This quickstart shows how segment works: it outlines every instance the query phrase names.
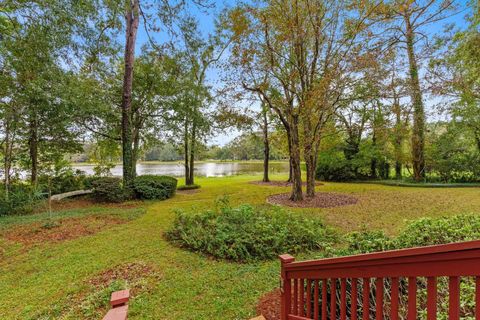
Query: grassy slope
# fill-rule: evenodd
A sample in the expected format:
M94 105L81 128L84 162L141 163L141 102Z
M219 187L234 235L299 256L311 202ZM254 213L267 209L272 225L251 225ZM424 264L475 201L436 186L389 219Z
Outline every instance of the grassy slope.
M105 269L121 263L141 261L155 265L163 275L153 291L137 295L131 303L130 319L243 319L254 315L255 302L260 295L278 285L278 261L253 264L238 264L218 261L173 247L163 239L162 232L169 227L174 215L172 208L205 208L211 206L216 197L229 193L232 203L264 203L265 196L289 189L251 185L246 182L260 178L249 175L224 178L197 179L202 186L199 193L188 195L178 195L169 201L146 203L147 213L136 220L93 235L57 244L45 244L27 251L17 250L15 255L7 254L0 263L0 313L2 319L28 319L45 310L59 308L67 304L68 297L82 289L86 280ZM390 233L395 233L405 220L423 216L434 216L463 213L480 213L480 188L447 189L406 188L375 185L328 183L317 190L352 193L360 198L360 202L353 206L319 210L295 210L305 214L322 216L329 223L344 231L363 228L381 228ZM0 219L0 226L7 222Z

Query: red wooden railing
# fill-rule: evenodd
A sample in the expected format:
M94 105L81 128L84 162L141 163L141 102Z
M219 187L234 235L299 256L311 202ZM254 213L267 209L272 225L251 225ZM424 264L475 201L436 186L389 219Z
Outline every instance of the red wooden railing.
M472 298L476 305L472 307L475 319L480 320L480 240L460 243L374 253L353 256L298 262L290 255L281 255L281 320L338 319L344 320L393 319L405 319L412 320L425 317L429 320L436 319L439 305L448 305L446 312L449 319L460 319L460 278L465 276L464 282L472 277L471 281L475 289ZM445 284L447 294L439 295L438 284ZM446 300L443 304L438 304L441 299ZM421 292L421 300L417 294Z

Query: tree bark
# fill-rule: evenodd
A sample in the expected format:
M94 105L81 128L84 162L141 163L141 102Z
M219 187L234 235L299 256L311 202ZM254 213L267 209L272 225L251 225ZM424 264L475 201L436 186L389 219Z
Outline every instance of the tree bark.
M189 179L190 179L189 162L189 151L188 126L188 122L187 118L185 118L184 129L184 157L185 177L185 183L186 185L190 185L191 183Z
M414 43L415 39L409 15L406 15L404 19L406 26L406 41L409 64L410 86L411 96L413 107L413 121L412 144L412 160L414 175L414 179L417 181L421 181L425 176L424 167L425 169L424 144L425 118L422 94L419 81L418 68L414 50Z
M401 159L403 134L402 133L402 127L401 112L400 105L397 98L395 98L393 110L395 115L395 133L394 142L395 164L395 173L396 179L402 179L402 161Z
M195 123L193 123L192 127L190 153L190 157L189 180L189 185L193 185L194 183L194 166L195 152L196 128Z
M9 197L10 176L11 166L11 131L10 120L8 115L9 114L5 115L5 131L4 154L4 180L5 194L5 198L8 199Z
M303 200L302 183L300 161L299 133L298 130L298 116L292 114L292 118L290 129L290 133L291 147L290 154L292 170L292 190L290 200L295 201L299 201Z
M268 129L268 125L267 112L266 107L263 107L262 113L263 119L263 127L262 125L263 133L264 152L263 173L263 182L269 182L269 155L270 151L269 144Z
M38 178L38 120L37 115L34 109L30 115L29 128L29 154L31 165L31 184L36 187Z
M132 139L131 117L132 117L131 107L132 101L132 89L133 79L135 46L139 22L139 0L129 0L127 11L125 16L126 22L126 40L124 56L124 68L123 91L121 104L122 116L122 148L123 170L123 178L124 186L128 189L132 188L136 169L134 166Z

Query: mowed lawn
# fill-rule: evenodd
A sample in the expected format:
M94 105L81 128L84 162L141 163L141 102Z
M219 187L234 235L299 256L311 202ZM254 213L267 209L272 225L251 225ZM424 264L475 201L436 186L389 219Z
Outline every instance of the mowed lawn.
M186 209L197 211L214 206L215 199L228 194L231 204L264 204L267 195L288 192L289 188L252 185L249 181L258 180L261 176L235 176L223 178L204 178L196 181L203 186L198 193L176 195L173 199L160 202L148 202L121 207L97 206L59 211L52 214L44 213L32 216L0 218L0 319L63 319L98 318L106 309L109 290L123 285L116 283L103 287L112 278L122 281L122 275L127 278L127 284L134 287L130 308L129 319L245 319L255 315L255 306L259 297L278 286L279 266L277 261L243 264L220 261L174 247L164 240L163 233L172 223L175 209ZM409 220L427 216L442 216L466 213L480 213L480 188L419 188L386 186L371 184L326 183L317 187L317 191L348 193L360 199L356 205L324 209L294 209L298 214L317 216L343 234L353 230L366 229L382 229L393 235ZM66 227L85 230L75 237L43 242L16 241L11 231L34 225L48 230L56 228L59 219L72 219ZM123 270L124 274L115 274L115 270ZM88 220L87 227L80 222ZM285 176L275 176L278 181ZM310 259L319 254L309 254Z

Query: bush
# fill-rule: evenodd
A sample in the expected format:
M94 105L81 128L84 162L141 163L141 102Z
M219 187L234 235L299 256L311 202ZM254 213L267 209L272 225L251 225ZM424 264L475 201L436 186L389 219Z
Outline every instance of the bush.
M135 192L138 198L143 199L158 199L162 200L170 198L174 195L176 190L177 184L177 179L168 176L150 175L143 175L135 178L134 185Z
M307 219L279 208L269 209L243 205L237 208L232 208L223 202L222 207L216 211L207 211L202 213L194 214L183 212L177 212L173 226L166 234L167 239L173 243L196 252L206 253L218 258L239 261L263 260L275 258L280 254L287 252L292 254L300 252L325 249L334 243L336 239L333 232L318 219Z
M191 190L198 189L202 186L196 184L193 184L189 185L184 185L177 187L177 190Z
M47 193L51 192L52 195L59 194L72 191L81 190L85 188L84 182L86 178L86 176L84 172L80 170L72 171L74 170L65 170L57 175L51 176L47 175L43 175L39 177L39 184L43 192Z
M338 152L334 153L333 152L325 154L319 156L318 162L316 170L316 178L320 180L327 181L349 181L357 179L357 176L352 167L351 163L344 158L343 153Z
M45 198L46 194L40 192L27 185L21 184L15 184L10 186L8 197L3 190L0 194L0 216L5 215L10 215L27 214L32 213L33 210L38 201ZM2 188L4 191L4 187L2 184Z
M122 179L115 177L101 177L92 181L93 192L93 196L96 200L104 202L122 202L128 198L128 193L124 189L122 185Z

